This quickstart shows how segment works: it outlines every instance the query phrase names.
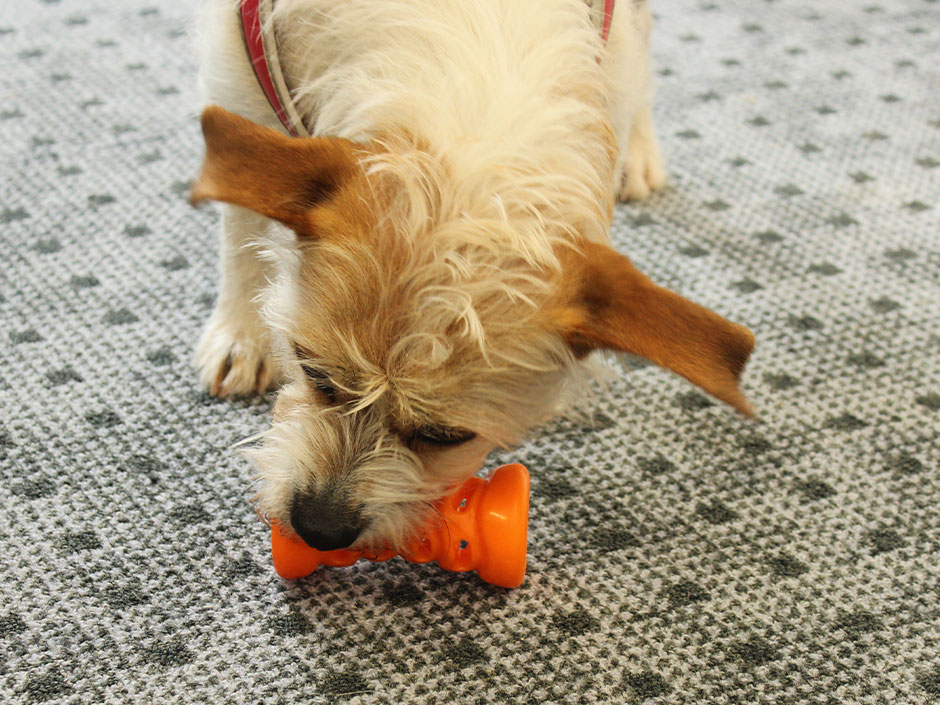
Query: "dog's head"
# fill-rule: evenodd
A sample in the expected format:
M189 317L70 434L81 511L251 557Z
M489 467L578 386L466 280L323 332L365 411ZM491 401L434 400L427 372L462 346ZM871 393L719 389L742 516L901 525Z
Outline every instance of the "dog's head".
M192 189L193 200L215 199L250 208L293 229L290 238L267 235L278 272L262 305L286 378L275 405L273 423L261 446L249 452L260 469L259 509L321 550L357 545L400 545L429 515L436 500L479 469L493 447L509 445L558 411L559 401L577 391L582 357L600 348L636 353L680 374L745 413L751 413L737 383L754 343L750 331L653 284L613 249L559 233L544 252L527 251L527 243L487 236L488 229L512 228L514 217L492 194L483 194L500 213L492 221L446 205L447 167L413 156L427 180L409 181L382 164L387 145L363 145L336 138L292 139L214 107L202 115L208 152L201 175Z

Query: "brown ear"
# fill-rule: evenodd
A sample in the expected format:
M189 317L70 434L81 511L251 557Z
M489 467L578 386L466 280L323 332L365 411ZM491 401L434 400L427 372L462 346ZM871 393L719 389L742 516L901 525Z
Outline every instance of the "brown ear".
M339 138L290 138L272 129L266 128L216 106L210 106L203 111L201 122L206 145L206 154L201 174L191 190L190 199L193 204L209 199L223 201L249 208L292 227L300 236L314 236L310 215L312 209L330 198L357 170L355 143Z
M655 284L632 265L630 261L607 246L584 242L580 253L568 252L561 255L565 272L561 306L555 313L555 322L576 354L585 354L595 348L613 349L639 355L675 372L747 415L754 415L751 406L739 388L739 379L754 345L754 336L746 327L728 321L715 313Z

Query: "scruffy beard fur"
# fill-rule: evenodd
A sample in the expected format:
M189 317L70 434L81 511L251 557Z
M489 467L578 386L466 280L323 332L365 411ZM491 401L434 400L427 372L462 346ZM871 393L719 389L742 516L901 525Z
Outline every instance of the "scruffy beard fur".
M202 384L219 397L261 392L280 383L272 426L248 454L259 470L258 511L319 548L401 546L432 513L435 501L480 469L492 448L509 446L586 395L591 351L603 349L640 354L682 375L747 414L751 411L737 383L753 344L750 331L653 284L607 245L614 198L642 197L665 182L650 115L647 37L650 19L645 3L621 1L605 48L584 0L347 0L277 0L273 14L282 65L311 139L286 138L247 65L233 0L209 0L201 15L202 82L207 101L229 108L208 107L202 117L208 152L191 198L224 201L220 298L196 352Z

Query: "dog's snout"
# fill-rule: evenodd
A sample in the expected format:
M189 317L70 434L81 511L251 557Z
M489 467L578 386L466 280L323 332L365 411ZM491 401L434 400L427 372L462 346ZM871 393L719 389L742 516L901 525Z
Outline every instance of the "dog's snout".
M323 551L346 548L353 544L362 531L363 525L359 513L341 505L331 497L312 494L298 494L293 503L290 516L292 525L297 534L311 547Z

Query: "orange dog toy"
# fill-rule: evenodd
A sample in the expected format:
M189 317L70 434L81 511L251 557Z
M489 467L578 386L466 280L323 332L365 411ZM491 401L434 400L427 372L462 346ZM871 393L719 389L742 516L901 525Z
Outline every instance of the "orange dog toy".
M523 581L526 569L527 532L529 497L529 475L527 469L518 463L499 467L486 480L474 476L436 506L439 513L399 555L411 562L422 563L434 560L445 570L456 571L476 570L480 578L489 583L508 588L518 587ZM349 566L360 560L385 561L397 554L389 549L374 552L346 549L322 551L311 548L298 537L285 537L277 525L272 525L272 553L275 570L283 578L294 579L306 576L322 565L335 566Z

